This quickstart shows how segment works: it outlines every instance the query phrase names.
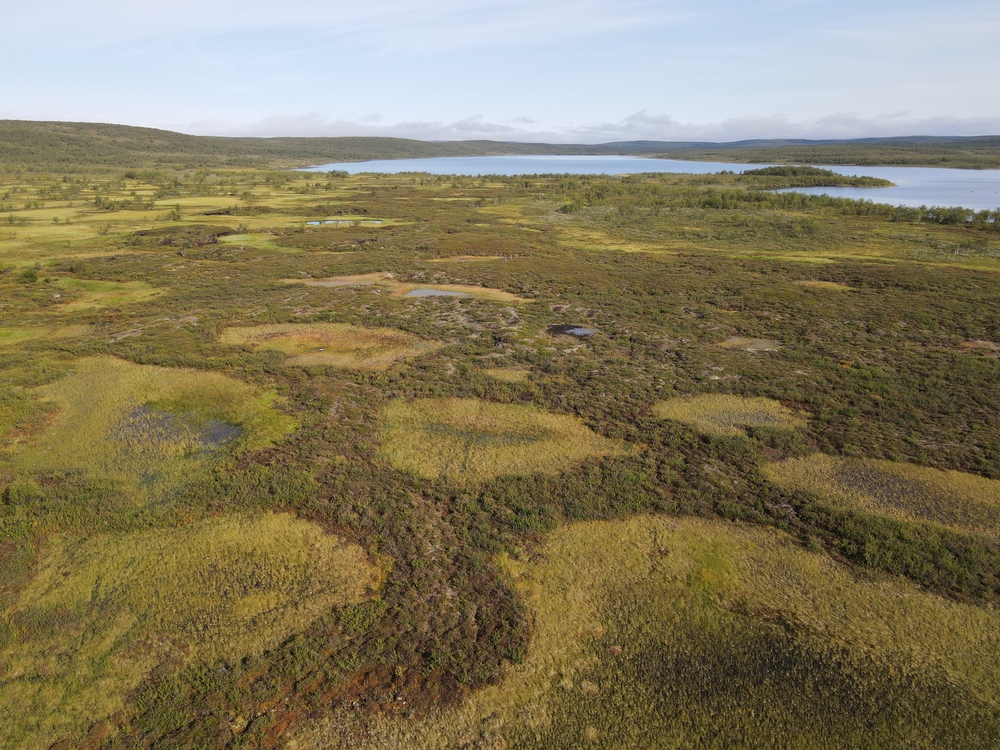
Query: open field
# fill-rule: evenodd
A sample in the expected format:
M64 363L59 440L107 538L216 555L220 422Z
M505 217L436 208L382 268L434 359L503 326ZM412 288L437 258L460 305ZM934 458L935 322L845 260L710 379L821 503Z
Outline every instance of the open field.
M782 486L811 492L841 507L903 519L934 522L960 530L987 534L1000 539L1000 482L956 471L942 471L910 464L860 459L843 459L822 454L815 454L805 458L795 458L771 464L767 468L768 476Z
M822 554L806 552L781 533L714 522L637 517L627 521L579 524L563 528L545 540L532 562L502 561L529 606L535 630L533 649L523 663L509 669L501 685L485 688L462 706L413 721L347 714L301 733L292 748L434 748L485 747L554 748L773 747L778 736L783 746L805 748L934 747L943 742L964 747L987 747L998 730L996 708L1000 693L994 672L1000 665L997 612L944 602L897 578L860 579Z
M594 434L574 417L545 413L532 406L497 404L468 399L423 400L410 402L400 401L388 405L384 414L384 438L382 452L396 468L430 478L445 477L457 480L480 480L508 474L516 475L557 472L587 458L619 455L625 450L623 445Z
M792 430L804 428L808 420L774 400L763 398L749 398L719 394L690 397L679 397L654 405L655 416L688 424L703 432L720 435L739 435L748 427L761 427Z
M160 663L173 660L223 663L271 648L333 607L357 603L371 596L381 583L381 572L370 564L361 549L289 515L268 515L255 518L226 517L176 529L81 539L54 538L43 552L38 571L20 595L11 620L12 631L2 649L6 669L0 676L0 700L9 711L0 731L0 741L5 747L46 748L59 735L71 735L120 709L126 692Z
M17 707L0 744L75 747L91 750L254 748L369 746L424 747L995 747L1000 556L994 485L1000 478L1000 234L995 213L912 208L768 191L793 175L474 176L308 174L255 167L314 156L316 143L203 140L84 126L51 129L6 153L0 122L0 691L0 705ZM388 143L334 142L369 156Z
M293 366L325 365L334 367L381 370L387 368L398 362L435 351L443 345L438 342L426 341L402 331L386 328L372 328L339 324L279 324L263 326L227 328L219 338L222 343L232 345L248 345L254 348L279 351L286 355L286 364Z

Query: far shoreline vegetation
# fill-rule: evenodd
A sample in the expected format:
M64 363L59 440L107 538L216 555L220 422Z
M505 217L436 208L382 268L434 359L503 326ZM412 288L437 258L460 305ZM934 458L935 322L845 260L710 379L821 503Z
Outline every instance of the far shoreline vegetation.
M287 169L323 163L387 159L506 155L621 155L697 161L723 161L735 164L809 164L872 166L915 166L972 169L1000 169L1000 135L964 137L924 136L838 140L752 140L729 143L646 141L628 141L598 144L550 144L476 140L435 142L386 137L240 137L196 136L149 128L95 123L0 120L0 164L30 171L58 169L64 172L77 172L83 169L217 168Z

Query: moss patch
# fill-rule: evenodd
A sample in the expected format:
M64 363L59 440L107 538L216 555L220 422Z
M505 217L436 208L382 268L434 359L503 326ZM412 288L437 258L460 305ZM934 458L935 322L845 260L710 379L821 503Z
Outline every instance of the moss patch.
M821 454L815 454L805 458L790 459L768 465L768 477L783 487L812 492L840 507L907 520L928 521L945 525L958 530L984 533L1000 538L1000 480L992 480L959 471L942 471L927 467L881 460L839 458Z
M324 533L320 527L285 514L269 514L255 518L231 517L208 520L188 527L82 539L54 539L48 543L39 570L21 595L9 619L12 641L2 649L6 670L0 677L0 701L8 711L0 729L0 744L6 747L47 747L62 734L76 731L119 708L124 694L155 666L167 660L232 660L273 647L285 637L300 630L334 606L360 602L381 584L381 574L359 547Z
M556 473L588 458L623 454L625 449L622 443L604 438L592 432L575 417L547 413L529 405L496 404L472 399L452 398L394 402L385 408L382 453L397 468L430 478L446 477L462 480L481 480L503 475L524 475L536 473Z
M690 397L680 397L655 404L653 411L656 416L688 424L703 432L719 435L740 435L746 427L764 427L784 429L795 429L805 427L806 421L803 417L774 400L760 397L751 398L722 394L713 394Z
M356 326L345 324L278 324L226 329L219 338L222 343L232 345L249 345L256 349L270 349L286 354L286 364L297 366L325 365L339 368L375 370L385 369L398 362L438 350L443 344L439 342L427 341L408 333L394 329Z

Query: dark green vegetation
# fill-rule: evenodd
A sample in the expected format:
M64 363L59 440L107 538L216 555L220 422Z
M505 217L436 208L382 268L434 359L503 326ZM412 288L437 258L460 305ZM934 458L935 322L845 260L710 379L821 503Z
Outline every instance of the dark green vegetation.
M856 177L841 175L830 170L807 166L773 166L758 169L744 170L741 175L749 178L748 182L755 187L763 189L778 189L788 187L827 187L832 186L875 187L890 186L891 182L883 179L862 176Z
M446 737L454 712L488 694L517 705L518 675L547 656L548 580L587 581L574 560L599 565L601 543L623 551L633 538L644 564L671 574L652 583L632 579L609 557L593 601L609 621L583 634L584 653L616 656L566 675L576 693L547 696L547 722L493 730L485 714L442 748L489 740L495 746L616 746L608 732L645 725L688 746L727 746L770 735L777 745L822 746L834 728L843 747L862 740L845 727L857 719L880 746L996 746L998 692L996 656L1000 547L994 535L957 528L949 518L888 516L774 482L768 462L817 454L886 460L1000 479L1000 240L995 214L901 209L845 200L754 190L755 180L792 179L797 175L480 178L318 175L244 169L113 166L57 168L57 144L36 171L23 168L30 147L0 177L0 685L31 705L16 728L28 748L63 740L92 748L251 748L331 746L341 724L317 741L302 732L346 711L361 735L383 722L440 721L426 737ZM115 642L115 622L88 631L93 601L63 590L61 560L78 559L103 572L131 548L184 565L183 539L209 540L211 529L254 528L284 512L304 521L361 547L384 584L287 619L266 648L226 650L207 625L193 636L167 601L153 611L171 613L170 644L145 621ZM287 363L285 353L222 337L227 329L292 325L394 330L436 345L381 369ZM490 460L489 470L456 477L394 468L385 420L426 398L477 405L473 420L421 425L421 442L457 434ZM61 678L38 644L84 645L101 632L105 665L163 656L98 713L84 712L65 685L66 703L55 706L39 686ZM774 400L795 419L754 421L714 435L657 413L657 404L702 393ZM575 452L562 472L521 469L506 456L538 432L536 413L573 416L588 439L613 441L621 450ZM249 563L224 597L226 618L267 610L268 599L316 580L306 558L288 588ZM865 604L883 590L913 602L979 648L957 659L932 630ZM515 295L406 298L373 283L326 286L285 282L387 275L398 285L478 286ZM821 601L845 602L839 621L782 592L799 579L827 583ZM545 333L560 324L593 328L586 339ZM310 227L305 221L343 216L382 220ZM559 535L592 528L579 554ZM59 710L57 736L30 727ZM117 144L128 159L145 166L157 158ZM127 577L124 593L159 584ZM181 142L164 163L187 164ZM675 611L685 615L660 632L654 626ZM91 400L87 384L116 383ZM208 557L231 561L239 547ZM114 599L124 618L135 604ZM727 343L771 341L765 349ZM730 422L742 412L726 399Z

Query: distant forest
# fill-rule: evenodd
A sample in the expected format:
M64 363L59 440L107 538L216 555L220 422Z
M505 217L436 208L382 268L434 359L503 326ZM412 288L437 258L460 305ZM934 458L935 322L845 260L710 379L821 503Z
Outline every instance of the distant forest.
M759 140L728 143L631 141L593 145L498 142L485 140L436 142L380 137L295 137L269 138L193 136L163 130L108 124L0 120L0 164L7 169L42 170L57 168L63 171L99 167L107 169L164 168L290 168L328 162L454 156L552 154L567 155L624 155L747 163L772 163L936 166L979 169L1000 167L1000 136L962 137L915 137L828 141L786 140Z

